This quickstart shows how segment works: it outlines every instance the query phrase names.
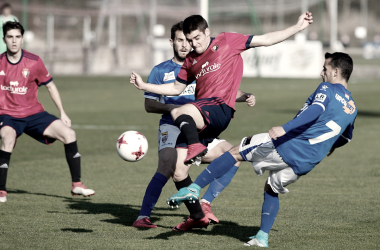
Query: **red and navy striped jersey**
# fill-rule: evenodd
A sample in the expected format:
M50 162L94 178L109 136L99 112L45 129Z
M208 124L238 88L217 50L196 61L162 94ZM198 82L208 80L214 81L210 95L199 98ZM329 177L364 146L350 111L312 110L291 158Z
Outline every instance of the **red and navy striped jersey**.
M194 51L188 54L176 80L185 84L191 84L195 79L197 84L195 94L196 99L216 97L220 97L229 107L234 108L236 99L236 95L243 75L243 61L240 54L244 51L250 48L250 43L253 36L244 35L236 33L221 33L216 38L212 39L211 43L204 53L199 54Z
M52 78L43 63L40 57L24 50L22 50L22 54L20 60L16 63L11 63L7 57L6 52L0 55L0 115L9 115L18 118L23 118L44 111L42 104L37 100L38 87L46 84L52 81Z

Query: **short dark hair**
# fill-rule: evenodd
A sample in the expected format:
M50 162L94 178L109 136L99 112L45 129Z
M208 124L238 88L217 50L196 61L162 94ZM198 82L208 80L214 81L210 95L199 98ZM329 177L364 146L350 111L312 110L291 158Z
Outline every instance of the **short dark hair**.
M19 22L15 21L9 21L5 23L4 23L2 27L3 27L3 37L5 37L6 33L10 30L15 29L19 29L21 33L22 37L24 33L24 29L23 27Z
M171 29L171 39L173 40L175 39L175 35L176 31L183 31L183 21L181 21L178 23L173 25Z
M327 52L325 55L325 59L331 58L331 60L329 64L330 65L334 68L339 68L341 72L341 76L348 82L349 79L353 70L353 61L351 57L348 54L340 52L330 53Z
M204 33L206 29L207 27L208 29L208 24L206 20L200 15L193 15L186 18L183 23L183 30L184 34L190 34L192 31L197 30L198 30Z

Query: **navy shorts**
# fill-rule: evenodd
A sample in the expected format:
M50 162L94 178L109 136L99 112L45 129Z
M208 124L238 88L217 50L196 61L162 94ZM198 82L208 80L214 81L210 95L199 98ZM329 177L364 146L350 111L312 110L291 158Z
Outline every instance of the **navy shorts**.
M205 125L203 129L199 133L199 139L201 143L207 147L208 143L212 142L216 138L227 128L232 118L233 118L234 110L226 104L224 102L221 98L217 97L212 98L207 98L195 100L195 101L190 103L197 107L201 113L204 119ZM176 147L181 147L186 148L187 146L186 139L181 133L177 140Z
M49 144L54 143L55 139L43 136L43 134L47 127L54 121L58 119L58 118L50 114L45 111L23 118L17 118L7 115L0 115L0 129L5 126L11 127L15 130L18 137L25 133L40 142L45 144Z

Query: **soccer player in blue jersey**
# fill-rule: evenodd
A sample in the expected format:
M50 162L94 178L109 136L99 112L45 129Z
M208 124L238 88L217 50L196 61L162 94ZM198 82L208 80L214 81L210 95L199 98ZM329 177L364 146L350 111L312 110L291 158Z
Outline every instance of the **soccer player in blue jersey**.
M179 204L184 200L196 200L199 195L199 190L231 168L238 161L244 160L251 162L256 173L261 176L266 169L270 172L265 186L264 200L262 208L261 225L259 232L254 236L250 237L251 240L244 244L248 246L255 245L262 247L268 247L268 236L279 210L279 201L278 194L290 192L286 187L313 169L326 155L330 155L335 149L344 145L351 140L357 112L356 106L350 91L346 88L353 69L353 62L350 56L344 53L337 52L332 54L325 53L325 61L321 75L323 80L314 93L310 95L306 102L295 118L284 125L272 128L269 132L243 138L240 144L236 146L211 163L188 188L184 188L168 199L174 204Z
M146 190L139 216L133 224L134 227L147 228L156 228L157 226L151 222L150 218L151 212L155 205L167 180L172 176L178 189L189 186L192 182L189 176L184 176L183 180L176 182L176 178L173 174L177 164L183 164L183 162L177 162L177 153L175 148L178 135L180 134L180 130L175 124L170 114L171 110L185 104L195 100L194 94L196 85L195 82L189 84L183 92L178 96L167 96L146 92L144 93L145 101L145 108L147 112L163 114L160 123L158 136L159 150L159 161L157 170L149 184ZM188 53L190 52L191 48L184 35L182 29L183 21L172 26L170 43L173 48L174 57L154 67L147 81L156 84L165 84L174 82ZM230 182L237 170L240 162L238 162L233 169L217 180L213 181L200 204L185 202L195 219L204 219L207 226L209 220L215 223L219 222L216 216L212 213L210 203ZM202 158L202 162L210 163L214 159L218 157L234 146L224 140L214 139L208 146L208 153ZM237 101L246 101L249 106L255 105L255 96L239 91L237 97L239 97Z

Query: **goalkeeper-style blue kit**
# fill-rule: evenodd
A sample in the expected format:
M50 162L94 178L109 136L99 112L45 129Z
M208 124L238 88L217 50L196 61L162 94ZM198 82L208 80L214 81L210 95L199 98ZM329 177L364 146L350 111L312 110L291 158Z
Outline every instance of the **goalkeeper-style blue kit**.
M328 153L332 147L336 148L342 146L346 143L351 140L354 123L357 115L357 111L355 103L351 96L351 92L346 89L343 85L322 82L315 91L307 100L303 107L298 113L294 119L283 126L286 134L272 141L277 151L285 162L290 166L297 175L305 175L315 167ZM320 110L320 112L304 112L310 108L315 108ZM297 126L302 123L309 118L309 122L301 126ZM314 114L318 115L315 117L306 117ZM318 105L318 108L313 105Z

